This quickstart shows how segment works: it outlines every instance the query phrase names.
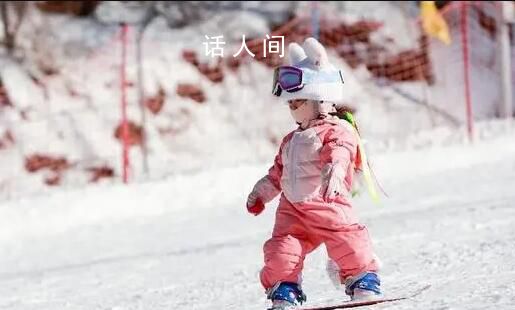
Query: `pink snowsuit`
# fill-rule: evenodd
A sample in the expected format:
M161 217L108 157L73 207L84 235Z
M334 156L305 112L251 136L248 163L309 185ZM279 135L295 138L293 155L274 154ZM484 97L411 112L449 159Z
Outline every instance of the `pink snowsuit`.
M329 257L339 266L342 283L348 276L354 276L365 271L377 271L378 267L374 257L371 241L366 227L358 223L347 194L339 195L332 201L325 201L320 191L322 168L328 163L335 163L343 165L346 172L344 187L350 192L352 185L357 153L357 137L347 122L333 118L322 120L314 120L306 130L298 129L288 134L283 140L273 165L269 170L267 177L281 195L272 236L264 245L264 266L260 274L261 282L265 289L271 288L279 281L300 283L304 257L323 243L325 243Z

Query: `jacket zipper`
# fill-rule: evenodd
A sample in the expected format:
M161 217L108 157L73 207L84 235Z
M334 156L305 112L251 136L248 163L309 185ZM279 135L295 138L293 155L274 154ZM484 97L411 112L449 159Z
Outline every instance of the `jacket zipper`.
M296 190L296 175L294 163L295 163L295 153L296 155L295 148L295 141L296 135L295 133L292 137L291 144L291 154L290 159L291 175L292 173L291 180L292 194L295 198L294 199L298 198L297 197Z

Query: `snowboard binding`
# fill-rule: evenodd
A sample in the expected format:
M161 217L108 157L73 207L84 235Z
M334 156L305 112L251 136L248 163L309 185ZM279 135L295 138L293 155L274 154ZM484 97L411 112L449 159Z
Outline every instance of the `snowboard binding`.
M294 309L296 306L301 305L307 300L306 296L303 292L299 284L291 282L279 282L272 288L268 294L268 299L272 300L272 307L267 310L281 310Z

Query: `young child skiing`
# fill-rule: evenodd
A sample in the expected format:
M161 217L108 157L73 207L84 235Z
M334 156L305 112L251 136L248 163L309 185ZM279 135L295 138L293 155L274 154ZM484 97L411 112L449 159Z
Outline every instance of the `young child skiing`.
M350 123L331 114L335 112L334 103L342 100L343 76L330 64L324 47L314 38L307 38L302 46L295 43L289 44L289 60L292 65L278 67L274 73L274 94L288 102L291 114L299 127L283 139L273 165L265 176L256 183L247 200L247 210L257 216L264 210L266 204L282 192L276 216L272 237L264 245L264 266L260 273L260 280L272 304L272 309L289 309L303 303L306 299L301 287L301 274L305 256L324 244L330 258L338 267L340 283L345 285L345 292L354 300L375 297L381 294L378 273L378 262L375 258L367 228L359 223L351 206L350 197L355 170L359 164L359 146L357 133Z

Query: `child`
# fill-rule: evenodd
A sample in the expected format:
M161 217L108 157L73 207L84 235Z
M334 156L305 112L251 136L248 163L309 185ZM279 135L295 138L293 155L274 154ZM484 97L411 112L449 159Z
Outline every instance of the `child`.
M289 309L305 301L306 297L301 288L301 274L305 257L324 242L330 259L338 266L340 283L345 285L345 292L354 300L381 295L378 273L378 262L374 257L371 241L366 227L358 223L349 199L358 157L358 139L354 128L347 122L331 114L335 112L334 103L342 100L343 79L340 72L330 64L324 47L315 38L307 38L302 46L292 42L289 47L289 59L293 66L281 66L275 70L273 94L288 101L291 114L299 127L283 139L273 165L265 176L257 182L247 199L247 210L256 216L262 212L266 204L282 192L272 236L264 245L264 266L260 273L260 280L273 304L272 309Z

